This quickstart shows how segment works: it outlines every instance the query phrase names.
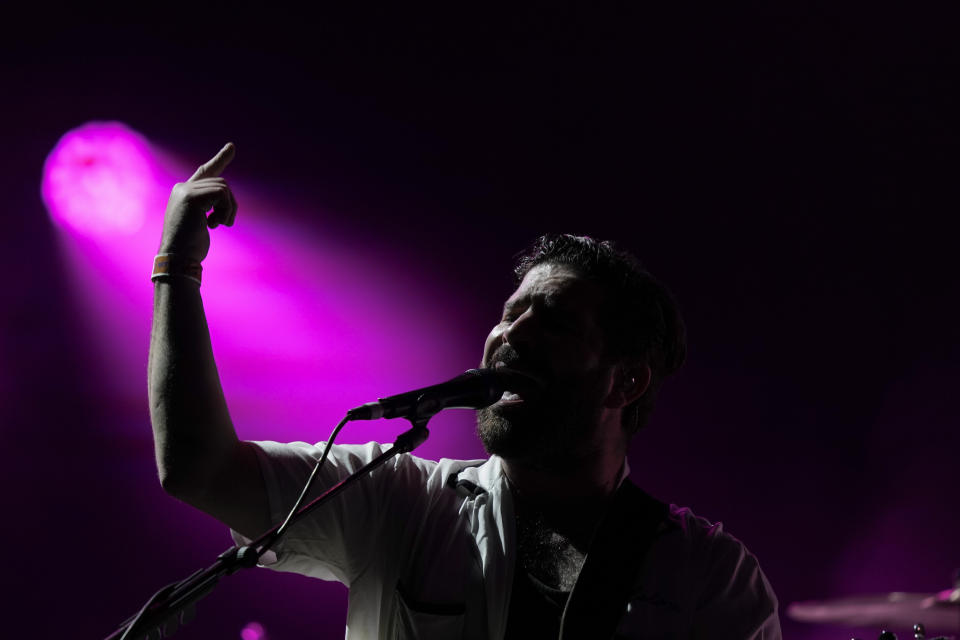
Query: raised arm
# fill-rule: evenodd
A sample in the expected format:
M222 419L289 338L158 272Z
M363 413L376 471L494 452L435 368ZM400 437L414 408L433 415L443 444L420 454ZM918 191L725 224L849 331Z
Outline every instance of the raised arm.
M154 315L149 357L148 384L151 420L154 434L156 458L161 484L168 493L206 512L247 536L254 537L270 527L266 493L253 448L237 438L227 407L213 355L199 284L183 275L172 275L155 279ZM232 225L237 211L236 201L226 182L220 175L233 158L236 149L228 143L216 156L199 168L189 180L174 186L166 209L160 253L176 255L176 260L201 262L207 255L210 245L209 228Z

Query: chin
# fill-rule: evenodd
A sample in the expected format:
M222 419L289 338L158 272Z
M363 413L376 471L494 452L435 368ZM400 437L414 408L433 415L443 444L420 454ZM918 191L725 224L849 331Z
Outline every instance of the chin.
M560 407L560 403L540 403L536 406L523 404L496 404L477 411L477 434L488 454L534 466L546 468L562 467L575 461L589 445L592 431L599 420L599 410L595 405L568 403Z
M503 458L537 465L564 456L567 439L562 436L562 429L558 430L556 421L540 416L534 416L520 407L489 407L478 411L477 422L477 434L488 454L497 455Z
M478 411L477 418L477 434L488 454L509 458L527 457L537 449L536 437L530 437L538 431L528 425L524 425L514 417L508 418L495 408L489 407Z

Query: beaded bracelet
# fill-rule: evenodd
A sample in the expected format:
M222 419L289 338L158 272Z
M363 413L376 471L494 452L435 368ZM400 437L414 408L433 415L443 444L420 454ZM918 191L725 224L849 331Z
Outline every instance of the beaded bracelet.
M194 281L199 285L201 284L202 267L200 262L174 254L165 253L157 255L154 260L152 275L150 280L155 281L162 278L178 277L184 277Z

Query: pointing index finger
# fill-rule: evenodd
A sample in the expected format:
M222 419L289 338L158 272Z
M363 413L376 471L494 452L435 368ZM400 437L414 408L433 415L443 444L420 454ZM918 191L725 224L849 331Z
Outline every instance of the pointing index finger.
M194 181L203 178L214 177L218 177L229 164L232 160L235 154L235 147L232 142L228 142L212 159L200 166L188 181Z

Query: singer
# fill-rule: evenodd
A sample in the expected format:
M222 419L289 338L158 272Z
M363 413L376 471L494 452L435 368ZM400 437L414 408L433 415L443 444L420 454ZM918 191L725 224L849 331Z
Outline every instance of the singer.
M402 453L294 528L262 562L273 568L341 582L349 587L347 638L493 638L710 638L714 640L780 640L776 599L753 554L720 527L648 495L631 483L625 454L632 436L648 422L659 387L683 363L686 347L683 323L671 294L630 256L609 243L568 234L541 237L515 265L517 287L485 342L480 368L500 370L511 383L493 404L478 411L477 432L490 457L486 460L433 462ZM222 173L235 154L230 143L171 193L154 273L155 303L149 367L149 398L160 481L167 492L226 523L237 540L256 537L287 515L321 449L305 443L243 442L235 434L214 361L200 293L201 265L210 247L209 229L233 224L238 206ZM318 481L317 494L381 453L380 444L335 445Z

